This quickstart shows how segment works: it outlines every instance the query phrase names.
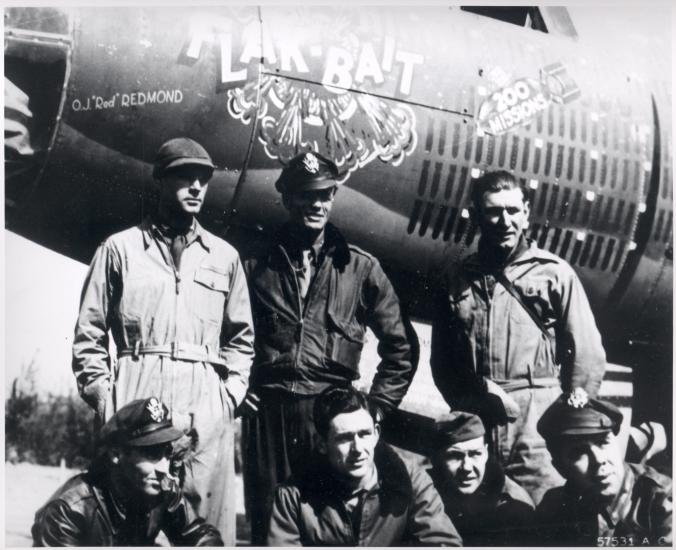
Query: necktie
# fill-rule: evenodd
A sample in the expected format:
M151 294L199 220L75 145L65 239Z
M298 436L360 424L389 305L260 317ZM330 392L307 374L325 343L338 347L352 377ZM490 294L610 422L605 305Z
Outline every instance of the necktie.
M302 298L305 299L310 285L311 277L311 250L302 250L302 267L297 270L297 277L300 293Z
M174 264L177 271L180 269L180 264L181 256L183 252L186 247L187 241L186 236L181 234L177 234L172 238L170 248L171 253Z

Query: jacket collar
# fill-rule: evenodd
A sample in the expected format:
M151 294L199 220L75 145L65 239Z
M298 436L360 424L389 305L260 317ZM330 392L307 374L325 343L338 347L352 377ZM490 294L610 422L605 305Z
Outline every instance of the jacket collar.
M330 257L334 267L342 270L349 262L351 254L347 242L337 228L328 222L324 232L324 240L322 251L324 255ZM268 255L268 261L271 265L276 263L283 266L287 263L287 250L290 230L288 224L284 224L280 229Z
M534 262L548 263L557 261L548 253L539 248L532 239L526 239L527 246L525 250L514 258L507 261L503 268L507 272L510 268ZM478 253L474 253L467 257L464 263L465 270L473 273L482 274L486 272L486 268L481 261Z
M140 225L145 250L147 250L152 243L157 237L155 232L159 230L151 217L146 217ZM211 239L208 233L195 218L193 231L196 241L200 242L200 243L206 251L210 251L212 244Z
M378 475L378 482L368 493L379 493L388 497L402 497L409 498L412 494L411 480L403 460L386 443L380 443L376 446L374 459ZM335 499L346 500L353 493L352 489L344 485L331 469L324 457L319 454L306 474L300 477L300 482L305 490L310 492L315 498L326 499Z
M568 483L565 484L564 490L568 500L575 503L579 504L578 510L594 510L603 517L610 527L614 527L627 515L628 511L632 504L631 498L636 479L636 477L634 473L627 463L624 463L624 475L620 490L611 503L606 506L599 506L597 502L591 496L585 495L580 495L575 488Z

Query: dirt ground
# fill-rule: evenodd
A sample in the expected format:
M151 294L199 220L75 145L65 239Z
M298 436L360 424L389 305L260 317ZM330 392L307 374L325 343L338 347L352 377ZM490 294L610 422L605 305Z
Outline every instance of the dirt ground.
M11 547L32 547L32 540L30 531L35 513L64 481L78 472L72 470L24 463L18 464L5 463L5 517L4 548ZM244 514L243 491L241 483L241 477L237 476L237 512L238 546L248 543L249 530ZM164 546L168 545L166 539L159 538L157 542Z

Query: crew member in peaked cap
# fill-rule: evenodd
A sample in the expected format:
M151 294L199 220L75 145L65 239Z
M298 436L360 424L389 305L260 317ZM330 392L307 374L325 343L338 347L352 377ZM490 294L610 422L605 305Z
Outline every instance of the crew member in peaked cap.
M586 435L610 432L617 435L620 429L623 417L621 411L611 403L597 399L588 397L584 391L579 389L569 394L563 394L544 412L537 425L538 432L547 441L564 436Z
M101 450L86 471L74 476L64 483L36 513L32 531L34 546L71 546L75 547L114 546L153 546L161 530L173 546L223 546L223 540L218 530L198 515L193 505L183 494L180 477L171 470L176 448L171 443L183 437L183 432L172 425L166 406L155 397L132 401L117 411L101 429L99 445Z
M330 188L336 186L336 179L341 176L335 163L316 152L303 152L294 157L283 170L275 185L276 189L281 193L290 193L317 190Z
M186 165L197 165L205 167L208 173L208 179L210 179L215 167L210 156L203 146L190 138L178 137L167 141L160 146L156 155L154 163L153 178L158 179L168 170Z
M560 396L544 413L538 423L538 431L545 440L554 465L566 481L565 485L547 491L537 509L538 546L590 546L600 544L604 541L619 541L619 545L672 546L672 483L670 478L647 465L629 463L624 460L624 449L617 436L622 422L622 413L611 403L588 397L581 387L571 393Z
M146 399L135 400L126 405L114 414L102 428L100 434L101 442L107 444L116 444L129 447L153 446L174 441L183 436L183 432L174 427L168 416L168 408L154 396Z
M266 545L275 486L292 475L301 475L309 456L315 451L317 440L312 412L315 397L328 387L348 385L358 376L363 339L367 327L379 337L378 352L381 360L368 395L380 418L397 407L407 390L414 372L412 345L416 337L410 324L405 324L398 298L377 259L346 240L338 228L329 223L341 173L335 163L317 152L307 151L297 155L286 164L275 184L288 215L285 224L278 228L271 246L245 261L255 327L255 357L251 372L249 391L239 411L244 417L243 432L244 479L247 510L252 520L252 546Z

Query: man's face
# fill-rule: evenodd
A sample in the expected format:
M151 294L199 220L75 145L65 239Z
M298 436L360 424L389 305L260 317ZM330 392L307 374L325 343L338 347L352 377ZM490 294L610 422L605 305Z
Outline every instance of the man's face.
M117 455L117 466L124 482L133 493L143 498L152 498L160 495L162 491L161 483L163 478L169 474L170 463L172 452L172 444L162 444L145 447L130 447L120 450Z
M331 420L326 438L319 437L319 451L326 454L331 468L338 474L352 483L357 483L368 475L372 470L374 459L374 451L379 438L379 426L375 425L372 416L363 408L352 412L339 414Z
M482 239L492 247L496 247L508 252L515 248L524 230L529 214L529 203L525 201L522 192L519 188L501 190L496 192L488 192L484 193L481 207L478 213Z
M328 221L333 204L336 188L335 186L330 188L317 190L303 191L291 193L284 193L282 197L284 206L289 211L289 220L294 226L301 227L317 232L321 232Z
M488 456L487 446L483 436L473 439L456 443L442 451L440 463L445 470L449 480L457 491L464 495L471 495L477 490L484 478Z
M600 434L581 436L570 436L562 438L553 458L553 462L561 474L581 494L593 495L604 500L611 499L619 493L624 475L624 463L620 446L617 439L611 432Z
M207 191L210 173L208 169L195 165L185 165L168 171L161 177L160 186L160 199L171 211L181 214L197 215L200 211Z

